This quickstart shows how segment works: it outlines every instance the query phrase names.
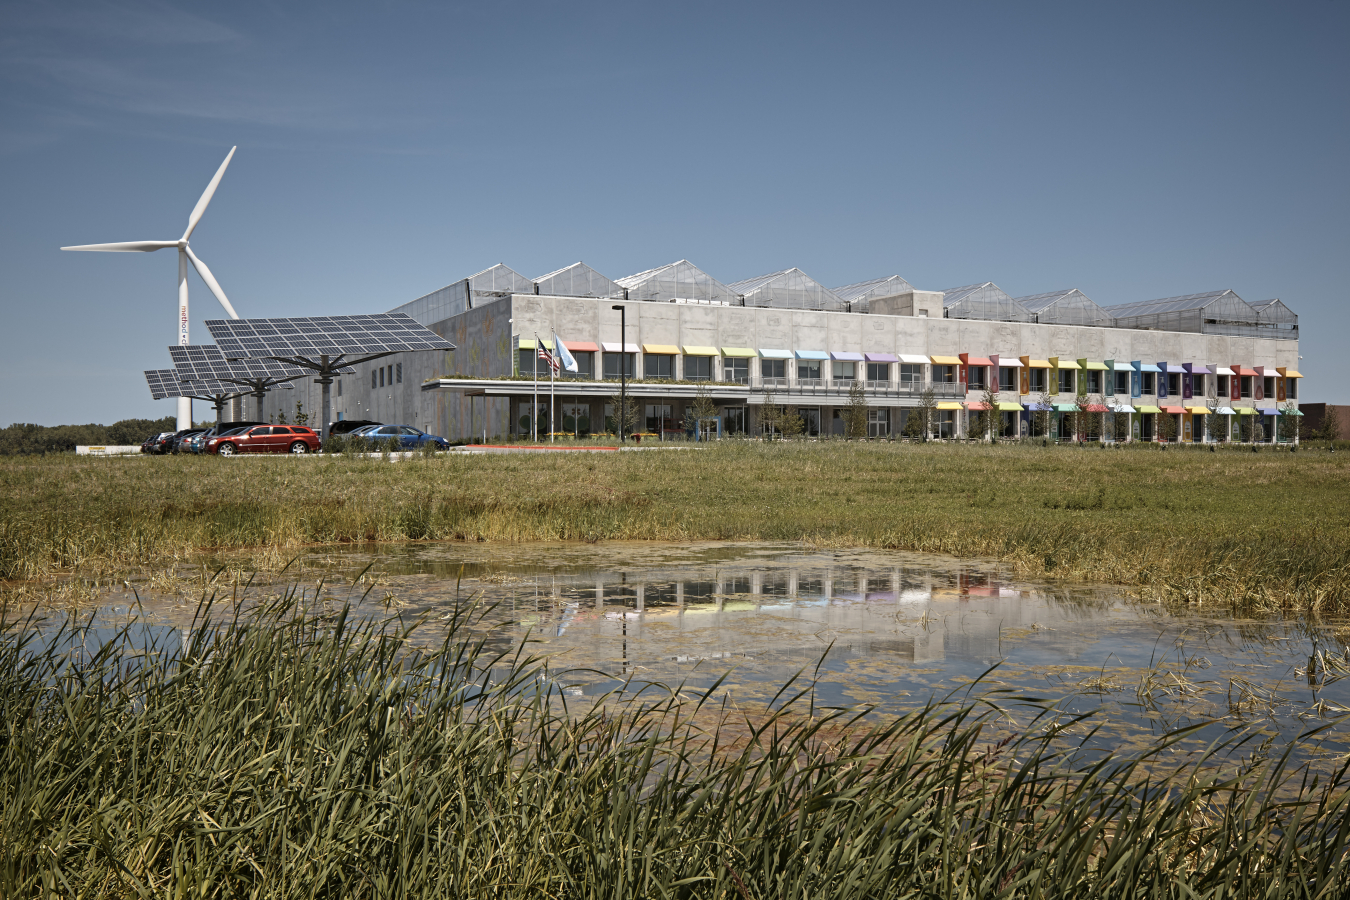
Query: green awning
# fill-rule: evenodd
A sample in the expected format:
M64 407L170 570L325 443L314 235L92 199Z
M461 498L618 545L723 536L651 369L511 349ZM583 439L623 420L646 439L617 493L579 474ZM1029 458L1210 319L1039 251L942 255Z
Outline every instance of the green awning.
M1076 404L1056 403L1054 406L1056 411L1063 412L1078 412L1079 408Z
M748 348L722 347L722 354L724 357L739 358L753 358L758 355L756 350Z
M996 404L999 411L1022 411L1023 407L1020 403L1001 401Z
M1137 405L1135 408L1136 412L1141 413L1146 413L1159 414L1163 412L1159 407L1152 405Z

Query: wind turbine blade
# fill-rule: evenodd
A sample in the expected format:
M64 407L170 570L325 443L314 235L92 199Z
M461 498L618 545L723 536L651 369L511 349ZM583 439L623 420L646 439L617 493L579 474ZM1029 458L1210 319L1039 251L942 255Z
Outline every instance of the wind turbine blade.
M231 149L205 190L190 215L187 228L181 240L188 240L200 220L211 200L238 146Z
M207 266L193 252L189 247L185 248L188 257L202 279L218 300L232 319L240 319L228 300L219 284Z
M64 251L91 251L114 252L148 252L168 248L176 248L179 243L175 241L140 241L136 242L124 242L60 247Z

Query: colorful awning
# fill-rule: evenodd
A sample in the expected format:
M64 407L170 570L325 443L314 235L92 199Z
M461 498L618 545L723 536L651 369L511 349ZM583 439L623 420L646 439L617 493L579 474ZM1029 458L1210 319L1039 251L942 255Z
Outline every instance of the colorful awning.
M713 347L697 346L685 345L683 349L686 355L695 356L718 356L717 348Z
M1258 376L1254 369L1239 367L1237 373L1238 375L1243 376Z
M1235 410L1230 407L1223 406L1217 408L1216 413L1224 415L1236 415Z
M1114 363L1114 370L1118 372L1131 372L1135 369L1127 362L1122 362L1118 361Z
M966 404L968 409L975 411L984 411L990 409L989 404L977 401L971 401Z
M1024 408L1019 402L999 401L997 407L999 411L1020 411Z
M643 352L647 354L668 355L675 355L680 353L679 347L674 345L669 345L645 343L642 346Z
M1137 367L1140 372L1146 372L1161 373L1162 370L1156 365L1147 363L1138 363Z
M732 358L753 358L757 356L756 350L750 348L722 347L722 356Z
M883 363L893 363L898 362L898 358L894 354L880 353L869 353L863 354L868 362Z
M1223 376L1233 376L1235 373L1230 368L1219 366L1214 369L1213 374Z
M521 338L518 343L519 349L526 350L532 350L537 349L538 344L534 338ZM545 348L552 350L554 346L550 339L541 339Z
M938 402L936 409L941 410L959 410L963 408L961 403L949 401Z
M1290 368L1277 368L1277 370L1287 378L1299 378L1304 377L1297 370Z
M1251 415L1255 415L1255 410L1249 407L1237 407L1235 410L1235 414L1243 416Z
M1036 402L1027 404L1026 409L1030 411L1053 411L1054 407L1050 404L1039 402Z
M961 361L958 357L948 356L940 356L934 355L930 357L932 362L935 364L944 365L962 365Z
M621 352L634 353L638 352L639 348L636 344L632 343L621 344L617 342L601 342L602 349L606 352L617 353Z
M1083 367L1087 370L1092 371L1108 371L1108 370L1104 363L1092 361L1084 361Z
M1182 365L1174 363L1166 363L1166 372L1169 373L1181 374L1187 371ZM1164 364L1160 364L1161 367Z
M861 353L851 352L836 352L832 351L830 355L833 360L840 361L849 361L860 362L865 360Z
M1109 411L1108 407L1103 404L1089 404L1087 408L1087 412L1094 413L1104 413Z
M1205 415L1209 413L1208 408L1203 406L1187 406L1186 411L1192 414Z
M567 350L574 352L597 352L600 348L596 343L585 341L568 341L564 340L562 343Z
M993 364L991 359L983 357L968 357L966 364L972 366L992 366Z
M1048 369L1052 367L1048 360L1030 359L1028 362L1028 368L1044 368Z
M1061 412L1075 412L1079 411L1077 404L1057 403L1054 406L1055 410Z
M999 366L1002 367L1021 368L1022 364L1019 359L1013 358L999 358Z
M1181 406L1163 406L1162 411L1169 414L1185 414L1187 411L1185 407Z
M792 352L784 349L777 349L759 348L759 356L766 359L789 359L793 358Z
M1134 407L1126 404L1115 404L1111 406L1110 411L1116 413L1133 413L1136 411Z
M797 350L795 352L797 359L816 360L827 360L831 357L828 352L816 350Z
M1293 410L1287 410L1281 414L1287 415L1302 416L1304 415L1298 408Z
M1079 366L1076 361L1060 358L1054 367L1067 370L1078 370Z
M1158 414L1163 411L1158 407L1153 405L1137 405L1135 409L1137 413Z
M913 354L899 354L900 362L908 364L926 364L930 361L928 356Z
M1190 370L1192 374L1213 374L1206 366L1197 363L1195 364L1191 364Z
M1277 416L1280 414L1278 408L1266 407L1261 408L1257 408L1257 412L1263 415L1272 416Z

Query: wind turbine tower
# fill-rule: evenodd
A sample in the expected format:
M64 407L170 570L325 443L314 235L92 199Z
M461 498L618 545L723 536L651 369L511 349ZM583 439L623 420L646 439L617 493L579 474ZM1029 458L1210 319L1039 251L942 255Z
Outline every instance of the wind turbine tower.
M176 326L179 346L189 345L188 264L190 263L233 320L239 318L216 279L203 261L195 255L189 245L189 240L211 200L237 148L232 147L190 214L187 227L181 238L175 241L143 241L86 245L61 247L66 251L133 252L148 252L175 247L178 251L178 309ZM179 397L177 409L177 429L182 430L192 427L192 402L191 398Z

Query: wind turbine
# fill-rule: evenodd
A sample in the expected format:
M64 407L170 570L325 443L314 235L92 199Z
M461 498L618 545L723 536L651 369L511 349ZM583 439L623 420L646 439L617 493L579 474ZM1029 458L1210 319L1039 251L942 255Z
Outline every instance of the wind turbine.
M205 263L194 254L189 245L189 240L211 200L237 148L232 147L190 214L187 227L181 238L175 241L144 241L71 246L61 247L65 251L148 252L170 248L178 249L178 297L179 303L177 324L179 346L189 345L188 268L189 261L232 319L239 318L219 284ZM177 426L180 431L192 427L192 399L179 397L177 411Z

